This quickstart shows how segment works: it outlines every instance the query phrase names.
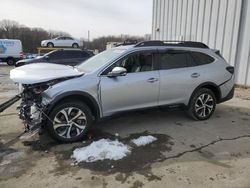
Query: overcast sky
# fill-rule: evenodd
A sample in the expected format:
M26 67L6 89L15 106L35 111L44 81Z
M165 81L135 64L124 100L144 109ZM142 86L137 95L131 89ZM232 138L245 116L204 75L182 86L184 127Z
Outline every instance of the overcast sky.
M122 34L141 35L151 33L152 11L152 0L0 0L1 11L0 12L0 20L5 19L9 19L17 21L21 24L31 27L40 27L45 29L66 31L76 38L82 37L87 38L87 31L90 30L90 35L91 39L99 36L108 35L118 35Z

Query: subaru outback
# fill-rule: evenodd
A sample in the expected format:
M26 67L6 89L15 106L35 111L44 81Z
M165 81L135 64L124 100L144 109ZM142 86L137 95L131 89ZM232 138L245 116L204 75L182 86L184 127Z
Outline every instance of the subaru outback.
M169 106L177 106L182 107L196 120L205 120L211 117L216 107L216 104L226 101L232 98L234 93L234 67L230 66L220 54L218 50L211 49L203 43L197 42L178 42L154 41L146 41L131 45L122 45L105 51L89 59L76 67L70 67L61 65L42 63L26 65L11 70L10 75L14 82L19 83L22 101L19 107L20 111L20 117L25 123L29 127L39 126L43 125L54 139L61 142L72 142L80 140L85 136L93 123L103 118L119 112L152 107Z

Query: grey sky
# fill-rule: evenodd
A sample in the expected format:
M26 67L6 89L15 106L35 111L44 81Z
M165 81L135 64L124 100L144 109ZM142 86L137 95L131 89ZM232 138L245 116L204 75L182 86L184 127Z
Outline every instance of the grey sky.
M32 27L40 27L46 29L66 31L76 37L83 37L87 38L87 31L90 30L91 39L92 38L105 35L118 35L122 34L141 35L151 33L152 11L152 0L0 0L1 9L0 14L0 19L8 19L15 20L22 24Z

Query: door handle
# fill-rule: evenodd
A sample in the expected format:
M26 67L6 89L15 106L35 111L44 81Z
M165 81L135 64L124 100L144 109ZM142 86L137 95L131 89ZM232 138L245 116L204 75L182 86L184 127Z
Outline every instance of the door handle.
M152 82L151 83L158 81L158 79L156 78L150 78L146 81L148 82Z
M192 76L190 77L196 78L200 76L200 74L198 73L194 73L190 75Z

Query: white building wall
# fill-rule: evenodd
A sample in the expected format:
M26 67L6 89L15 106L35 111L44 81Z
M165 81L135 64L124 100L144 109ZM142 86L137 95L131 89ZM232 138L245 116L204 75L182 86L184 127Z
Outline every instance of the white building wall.
M237 84L250 86L250 0L153 0L152 36L152 40L189 40L205 42L211 48L219 49L226 60L236 68L236 82Z

